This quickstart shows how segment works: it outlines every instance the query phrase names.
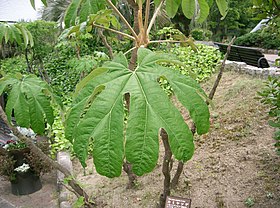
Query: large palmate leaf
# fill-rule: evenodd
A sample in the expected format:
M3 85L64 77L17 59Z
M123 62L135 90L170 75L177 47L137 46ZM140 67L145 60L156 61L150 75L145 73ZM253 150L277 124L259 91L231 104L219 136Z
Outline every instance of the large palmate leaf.
M43 134L45 130L45 123L52 125L54 119L53 114L53 110L51 106L51 101L52 95L51 90L47 84L43 81L33 75L24 76L20 74L14 75L8 75L1 79L0 80L0 96L3 92L7 92L8 98L5 110L7 115L8 120L11 121L11 117L13 113L17 124L22 127L32 128L35 132L39 134Z
M166 11L169 17L173 18L176 14L180 5L181 1L182 0L167 0L166 3Z
M209 6L206 0L198 0L199 5L200 9L199 16L197 21L201 23L205 20L206 20L206 19L209 14Z
M119 54L113 61L107 63L101 68L95 70L84 79L75 92L76 97L71 108L67 114L66 125L66 136L73 144L74 150L84 167L87 156L88 146L91 142L93 146L93 160L95 164L97 172L108 177L120 176L124 158L131 163L135 174L140 175L152 171L157 162L159 149L158 133L160 128L164 128L168 134L172 152L178 160L185 162L191 158L194 151L194 147L192 134L178 110L171 102L158 83L159 77L165 77L172 87L177 98L188 110L192 119L195 123L199 134L207 133L209 126L209 112L204 100L205 94L198 84L193 80L158 64L160 62L165 61L170 57L167 55L162 55L154 53L147 49L141 48L138 51L138 63L135 71L129 71L127 60L123 54ZM124 95L129 92L130 98L129 113L126 126L124 123Z
M32 48L34 44L32 35L31 34L25 27L19 24L15 24L1 23L0 21L0 43L4 39L6 43L8 42L13 43L11 42L15 42L20 45L23 44L24 44L25 49L29 44Z
M169 17L173 18L176 14L178 11L180 5L181 5L183 13L188 19L192 19L195 14L195 10L199 8L199 15L197 18L199 23L200 22L201 23L206 20L206 19L209 14L209 9L213 4L213 0L197 0L199 1L193 0L166 0L166 11ZM217 5L220 12L224 19L225 15L226 17L228 7L227 0L216 0ZM154 0L154 2L155 6L159 6L161 0Z
M73 0L67 9L64 19L64 21L66 28L69 28L71 26L76 25L76 21L78 17L79 18L79 22L83 22L87 20L87 18L90 14L94 14L103 9L105 9L106 5L105 0Z
M61 34L61 38L64 38L72 36L78 37L79 35L87 33L92 31L96 24L103 27L108 28L111 26L115 28L116 29L120 29L121 26L117 18L112 14L112 10L105 9L107 10L101 10L99 11L95 14L90 14L88 17L87 21L81 23L74 26L72 26L65 30L68 30L68 32L65 32L62 36Z
M225 15L226 16L228 9L228 4L226 0L216 0L216 3L220 12L220 13L224 19Z
M196 6L195 3L196 5L195 1L196 2L195 0L182 0L182 10L184 14L188 19L192 19L192 18L194 15L195 10Z

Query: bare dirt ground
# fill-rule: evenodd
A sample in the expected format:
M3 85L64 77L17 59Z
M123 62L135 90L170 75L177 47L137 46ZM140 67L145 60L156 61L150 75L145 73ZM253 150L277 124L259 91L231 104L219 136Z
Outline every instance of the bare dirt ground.
M10 182L0 177L0 197L8 201L14 205L19 208L57 208L58 206L57 194L56 189L56 171L52 171L51 173L46 174L41 177L42 187L42 189L32 194L19 196L16 196L11 193L11 187ZM4 207L0 207L1 208L6 208Z
M172 191L171 195L175 196L179 196L192 199L192 208L241 208L245 207L264 208L280 208L280 157L275 153L273 137L273 129L267 125L268 117L268 108L262 105L259 101L255 99L257 90L261 90L263 80L244 75L228 72L226 72L223 77L213 101L215 108L211 110L211 131L206 135L195 137L196 150L192 159L186 163L177 189ZM127 177L124 173L120 178L110 179L101 176L97 174L91 164L91 160L88 161L89 166L86 170L86 175L84 175L78 162L74 161L75 172L79 180L83 183L85 188L98 201L98 207L119 208L128 207L132 208L145 207L156 207L161 192L163 187L163 176L161 172L161 167L163 151L163 147L161 147L161 155L157 166L153 172L138 178L138 183L136 189L132 190L126 189ZM212 79L203 85L204 88L208 93L212 87L215 77L214 75Z

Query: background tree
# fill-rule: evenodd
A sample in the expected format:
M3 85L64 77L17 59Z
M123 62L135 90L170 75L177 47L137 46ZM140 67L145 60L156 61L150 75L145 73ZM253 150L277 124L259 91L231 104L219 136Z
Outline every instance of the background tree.
M65 12L67 8L71 2L71 0L48 0L46 5L41 12L42 12L42 19L47 21L51 21L58 22L60 26L61 30L62 30L63 23Z
M221 41L224 39L230 39L234 36L240 36L247 33L257 25L258 21L252 19L254 16L251 9L253 5L251 0L228 0L229 7L228 11L227 16L223 19L218 10L216 3L211 7L210 13L208 18L206 22L206 27L213 32L213 39L217 41Z
M255 15L256 15L258 19L264 19L266 18L275 19L279 17L280 17L280 2L277 0L253 0L253 4L254 6L253 10Z

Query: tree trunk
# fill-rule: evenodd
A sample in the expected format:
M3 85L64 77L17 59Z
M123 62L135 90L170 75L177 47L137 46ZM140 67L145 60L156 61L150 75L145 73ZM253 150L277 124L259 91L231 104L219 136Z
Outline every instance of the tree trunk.
M38 62L39 62L38 67L39 72L43 80L47 82L48 84L50 83L50 79L48 75L47 71L44 66L43 60L39 59Z
M137 182L137 177L132 171L131 163L130 165L128 162L124 162L123 166L123 170L127 173L129 181L127 185L127 189L134 188ZM133 28L136 33L139 33L138 13L138 8L139 10L138 4L133 0L127 0L128 4L132 7L134 14L134 28ZM137 49L136 49L132 51L132 54L129 65L129 69L133 71L135 69L137 57ZM129 108L130 98L129 94L125 94L126 107L127 107L129 113Z

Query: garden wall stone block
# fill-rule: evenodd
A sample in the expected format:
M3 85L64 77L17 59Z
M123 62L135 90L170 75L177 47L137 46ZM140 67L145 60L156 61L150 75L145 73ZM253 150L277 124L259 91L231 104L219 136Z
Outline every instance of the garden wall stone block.
M70 205L69 200L70 192L65 188L63 184L64 178L64 174L63 174L59 171L58 170L57 179L59 195L59 207L62 208L71 208L71 203ZM70 154L66 152L58 152L57 155L57 162L67 169L72 173L73 173L73 167L71 159Z
M247 64L243 62L238 62L226 60L225 70L230 71L236 71L234 72L245 73L254 76L266 78L269 76L275 77L279 77L280 75L280 68L274 67L264 68L260 68L248 65Z

